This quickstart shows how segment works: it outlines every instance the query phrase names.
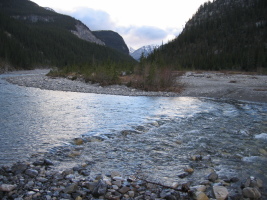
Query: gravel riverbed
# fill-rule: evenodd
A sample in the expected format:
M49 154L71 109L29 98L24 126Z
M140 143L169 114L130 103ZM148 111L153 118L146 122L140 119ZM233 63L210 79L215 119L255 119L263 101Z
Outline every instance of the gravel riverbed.
M41 88L42 89L66 91L103 94L133 96L178 96L201 97L205 97L229 99L241 100L259 102L267 102L267 75L256 75L234 74L228 74L216 72L203 72L199 73L193 72L188 72L177 78L179 82L184 88L181 93L159 92L148 92L126 87L122 85L115 85L104 87L102 87L97 84L88 84L78 80L73 81L65 78L52 78L45 76L50 70L32 70L30 71L16 71L12 73L21 75L19 76L14 76L6 78L10 83L16 84L21 86Z

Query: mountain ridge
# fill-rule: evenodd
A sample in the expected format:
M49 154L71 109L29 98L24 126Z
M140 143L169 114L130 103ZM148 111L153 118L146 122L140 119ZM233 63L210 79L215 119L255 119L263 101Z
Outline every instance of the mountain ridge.
M97 31L92 31L92 35L93 34L99 39L105 43L105 45L118 51L124 54L129 55L129 50L123 38L118 33L111 30L101 30Z
M129 56L104 46L104 43L93 35L88 27L87 27L81 22L72 17L54 12L49 9L41 7L31 1L25 0L13 0L5 1L1 0L0 3L0 61L0 67L6 65L10 65L20 69L29 69L38 66L60 67L74 65L90 65L109 61L124 62L134 62L134 60Z
M140 61L141 56L143 55L145 57L149 56L149 54L150 54L156 49L160 46L159 45L151 44L152 45L147 45L143 46L138 49L131 52L130 54L135 60Z
M212 2L208 2L202 5L191 19L186 23L185 27L179 36L152 54L148 58L149 62L162 62L166 65L172 65L175 69L202 70L234 70L257 71L267 71L267 0L217 0Z

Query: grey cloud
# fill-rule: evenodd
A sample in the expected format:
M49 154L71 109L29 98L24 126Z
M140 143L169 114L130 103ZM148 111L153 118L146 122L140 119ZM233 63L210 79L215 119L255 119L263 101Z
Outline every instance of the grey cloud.
M167 36L168 33L164 30L156 27L147 26L143 26L141 27L140 27L134 30L134 34L139 35L139 37L141 37L153 40L157 39L161 39Z
M143 38L144 39L155 40L165 38L168 34L168 32L164 30L157 27L149 26L139 26L141 27L135 26L131 26L129 27L122 27L118 28L118 32L119 31L123 34L128 34L135 35L135 37Z
M100 10L96 10L89 8L76 8L76 10L70 13L67 14L69 14L75 18L78 19L88 26L91 30L111 30L115 28L115 25L112 21L109 14L105 12Z

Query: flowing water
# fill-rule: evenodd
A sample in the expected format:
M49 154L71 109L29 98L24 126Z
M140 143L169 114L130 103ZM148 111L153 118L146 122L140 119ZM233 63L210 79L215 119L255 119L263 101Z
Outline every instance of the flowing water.
M72 139L77 137L97 135L103 137L105 141L94 146L94 153L88 154L85 159L97 160L96 157L109 160L108 164L105 160L96 165L97 169L110 168L135 168L143 164L143 170L148 172L152 170L155 175L168 177L175 170L177 174L188 162L188 158L192 155L200 155L213 158L213 168L223 175L235 175L239 176L254 175L263 179L267 184L267 103L241 102L237 101L180 97L134 97L105 95L69 92L53 91L22 87L10 84L3 79L6 75L0 75L0 165L10 164L16 161L28 159L33 154L44 153L63 145L68 145ZM122 130L133 130L132 134L121 137ZM123 150L118 153L118 148Z

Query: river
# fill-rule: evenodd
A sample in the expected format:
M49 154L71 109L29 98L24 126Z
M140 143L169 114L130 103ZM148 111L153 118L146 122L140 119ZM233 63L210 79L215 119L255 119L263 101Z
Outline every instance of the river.
M120 153L121 158L117 157L107 163L103 161L96 167L100 169L105 167L109 169L123 167L134 168L141 163L144 167L144 171L153 169L155 175L168 177L172 172L188 164L187 158L191 155L199 155L212 157L214 169L225 175L232 174L243 176L253 175L259 177L267 184L267 103L244 102L231 100L223 100L203 98L175 97L134 97L44 90L14 85L7 82L4 78L11 75L0 75L0 165L10 164L19 160L27 160L34 154L43 154L59 147L70 144L73 138L84 136L100 136L106 140L95 147L95 152L101 157L101 148L106 149L109 143L110 152L105 151L102 156L110 159L114 156L118 146L125 151ZM123 130L130 130L141 134L126 136L123 142L119 137ZM94 159L94 155L90 155L85 159ZM115 166L113 162L120 163Z

